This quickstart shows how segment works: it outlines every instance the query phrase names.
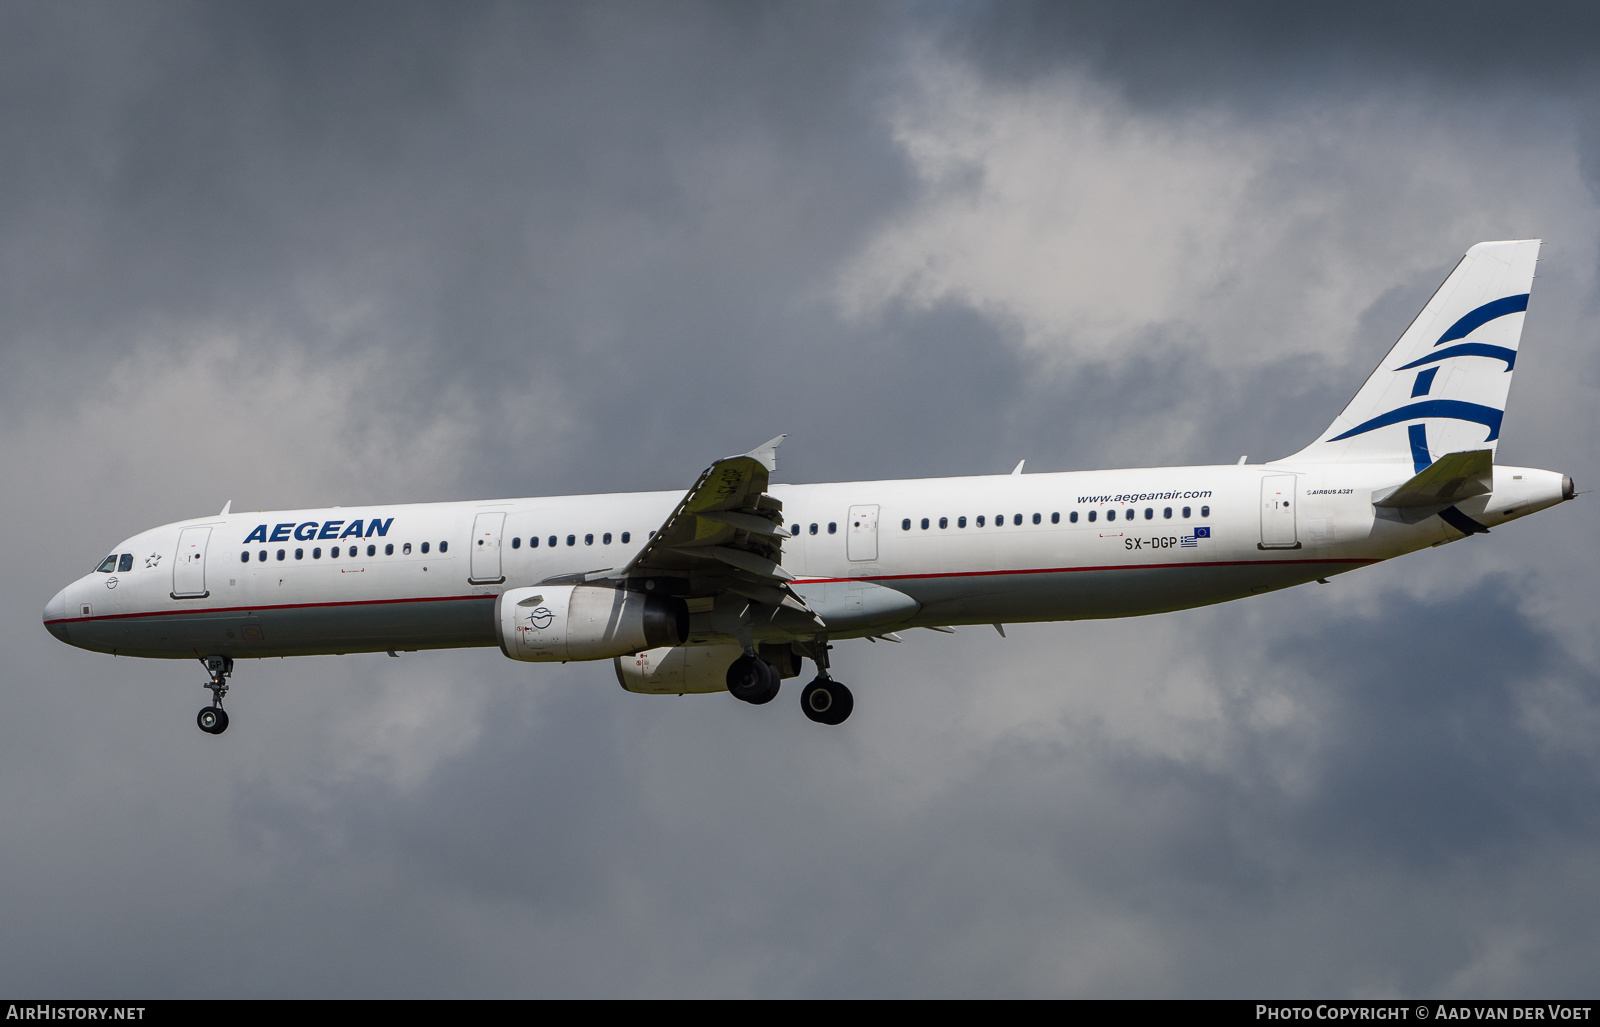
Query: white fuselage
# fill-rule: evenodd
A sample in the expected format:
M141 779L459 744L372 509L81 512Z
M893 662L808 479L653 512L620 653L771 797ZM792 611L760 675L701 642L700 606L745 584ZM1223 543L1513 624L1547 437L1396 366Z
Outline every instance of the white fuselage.
M907 627L1119 617L1195 607L1303 583L1464 536L1432 513L1408 520L1374 507L1372 494L1411 477L1405 464L1191 467L771 486L791 534L783 544L783 568L796 579L792 586L827 623L810 634L849 638ZM165 525L133 536L117 547L114 569L92 572L63 589L46 608L45 623L64 642L95 651L150 657L255 657L497 645L493 600L505 590L626 565L671 513L681 493L657 492L228 514ZM1493 493L1458 504L1475 522L1490 527L1571 498L1557 472L1496 467ZM705 620L695 625L694 643L728 642ZM761 638L794 638L793 627L757 628Z

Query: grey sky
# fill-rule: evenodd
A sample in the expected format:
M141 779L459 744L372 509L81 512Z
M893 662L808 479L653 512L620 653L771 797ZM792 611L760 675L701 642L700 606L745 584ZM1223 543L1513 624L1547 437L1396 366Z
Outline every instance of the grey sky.
M834 669L858 697L846 728L819 730L796 712L792 684L772 706L623 694L606 664L525 668L491 651L261 662L239 667L221 740L194 730L204 677L194 664L120 661L63 647L38 626L42 603L134 530L212 510L686 487L709 460L787 431L778 478L796 481L953 474L1276 458L1325 427L1467 246L1486 238L1545 238L1500 457L1594 481L1600 216L1593 15L1578 5L1345 7L1001 4L15 5L0 8L0 507L16 549L0 623L9 656L0 697L0 992L70 996L1589 995L1600 956L1597 805L1594 505L1585 499L1483 536L1275 597L1152 619L910 634L904 645L841 644Z

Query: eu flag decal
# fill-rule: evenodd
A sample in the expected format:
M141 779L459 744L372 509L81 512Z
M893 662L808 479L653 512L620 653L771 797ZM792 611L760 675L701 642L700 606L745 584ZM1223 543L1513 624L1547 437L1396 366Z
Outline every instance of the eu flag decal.
M1192 535L1181 536L1180 541L1181 547L1188 548L1192 548L1197 547L1199 539L1209 539L1211 536L1209 526L1195 526Z

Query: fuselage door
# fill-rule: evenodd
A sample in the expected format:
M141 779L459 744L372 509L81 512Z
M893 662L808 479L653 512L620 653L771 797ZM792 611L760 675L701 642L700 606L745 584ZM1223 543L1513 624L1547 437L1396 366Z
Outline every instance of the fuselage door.
M879 505L858 505L849 508L849 518L847 524L847 556L850 561L869 561L878 559L878 543L877 528L879 512Z
M483 584L499 583L505 581L501 565L501 541L505 516L505 511L479 512L475 520L471 545L470 570L470 583Z
M175 558L173 562L173 585L171 594L172 598L203 598L209 595L205 580L205 563L208 540L212 530L211 526L182 528Z
M1271 474L1263 477L1261 492L1261 534L1260 549L1301 549L1296 533L1296 486L1297 476L1293 474Z

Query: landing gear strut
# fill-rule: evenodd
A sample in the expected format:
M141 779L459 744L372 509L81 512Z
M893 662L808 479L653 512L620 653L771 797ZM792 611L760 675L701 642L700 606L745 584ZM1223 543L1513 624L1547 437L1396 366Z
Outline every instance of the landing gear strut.
M197 715L197 724L202 731L211 734L220 734L227 729L229 721L228 715L222 707L222 699L228 690L227 680L233 671L233 659L228 656L209 656L202 660L210 678L209 683L205 686L213 692L213 704L202 708Z

